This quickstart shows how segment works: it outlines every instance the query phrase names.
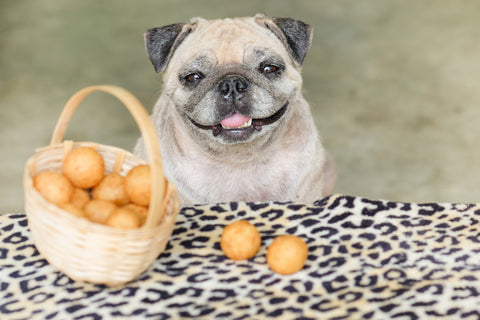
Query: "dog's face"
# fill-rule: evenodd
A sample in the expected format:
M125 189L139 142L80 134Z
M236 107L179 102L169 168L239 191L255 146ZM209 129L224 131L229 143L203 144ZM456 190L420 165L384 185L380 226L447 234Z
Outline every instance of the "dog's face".
M198 18L184 24L177 24L149 30L145 36L147 52L158 73L163 71L164 92L175 105L176 111L197 142L207 150L218 149L218 146L239 145L248 143L250 149L255 141L266 141L278 134L291 112L290 101L300 94L302 83L300 68L311 41L311 28L302 22L285 18L272 19L258 15L256 17L206 21Z

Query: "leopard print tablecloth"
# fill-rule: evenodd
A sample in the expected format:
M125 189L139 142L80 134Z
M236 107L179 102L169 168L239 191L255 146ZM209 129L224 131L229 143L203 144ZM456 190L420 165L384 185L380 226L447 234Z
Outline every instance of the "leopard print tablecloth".
M75 282L47 263L37 251L32 241L25 214L0 215L0 319L254 319L480 319L480 205L430 203L426 204L400 203L336 195L309 205L290 203L232 203L209 206L184 207L178 217L176 226L166 250L147 271L134 281L124 286L114 287ZM266 263L265 252L274 237L282 234L294 234L304 239L309 247L309 255L304 269L296 274L284 276L271 272ZM247 219L256 226L262 237L262 248L253 259L246 261L228 260L218 245L224 225L240 219Z

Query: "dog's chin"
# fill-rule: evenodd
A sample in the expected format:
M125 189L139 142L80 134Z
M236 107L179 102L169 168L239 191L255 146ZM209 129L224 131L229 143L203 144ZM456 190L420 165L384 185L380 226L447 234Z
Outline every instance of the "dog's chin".
M280 109L269 117L257 119L250 119L238 127L226 127L220 123L212 125L203 125L190 118L189 119L194 126L195 129L207 133L210 131L213 138L227 144L245 143L255 139L256 136L260 135L265 131L263 127L270 127L277 123L285 114L288 106L288 100Z

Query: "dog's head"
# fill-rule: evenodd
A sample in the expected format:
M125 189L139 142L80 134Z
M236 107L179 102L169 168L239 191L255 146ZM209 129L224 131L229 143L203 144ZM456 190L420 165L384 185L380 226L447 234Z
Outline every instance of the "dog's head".
M302 22L287 18L269 18L262 15L258 15L254 17L216 20L193 19L187 23L170 25L163 27L150 29L145 35L147 53L157 72L163 72L164 92L174 104L178 113L200 144L209 149L219 144L224 145L241 144L253 141L263 137L267 139L278 132L290 114L291 100L301 93L302 82L300 68L310 45L312 37L312 28Z

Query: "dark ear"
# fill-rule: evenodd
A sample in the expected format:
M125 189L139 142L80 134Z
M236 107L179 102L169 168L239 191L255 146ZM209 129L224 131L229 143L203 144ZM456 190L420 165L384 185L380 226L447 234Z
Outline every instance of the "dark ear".
M147 31L144 35L145 45L147 53L151 61L155 68L156 72L161 72L165 70L167 64L173 53L186 36L192 31L191 25L180 23L182 24L176 24L168 25L163 27L153 28Z
M313 31L312 27L301 21L288 18L269 18L262 15L257 15L256 17L257 23L263 24L265 26L275 34L284 44L294 60L299 66L302 65L304 59L310 47L312 41Z

